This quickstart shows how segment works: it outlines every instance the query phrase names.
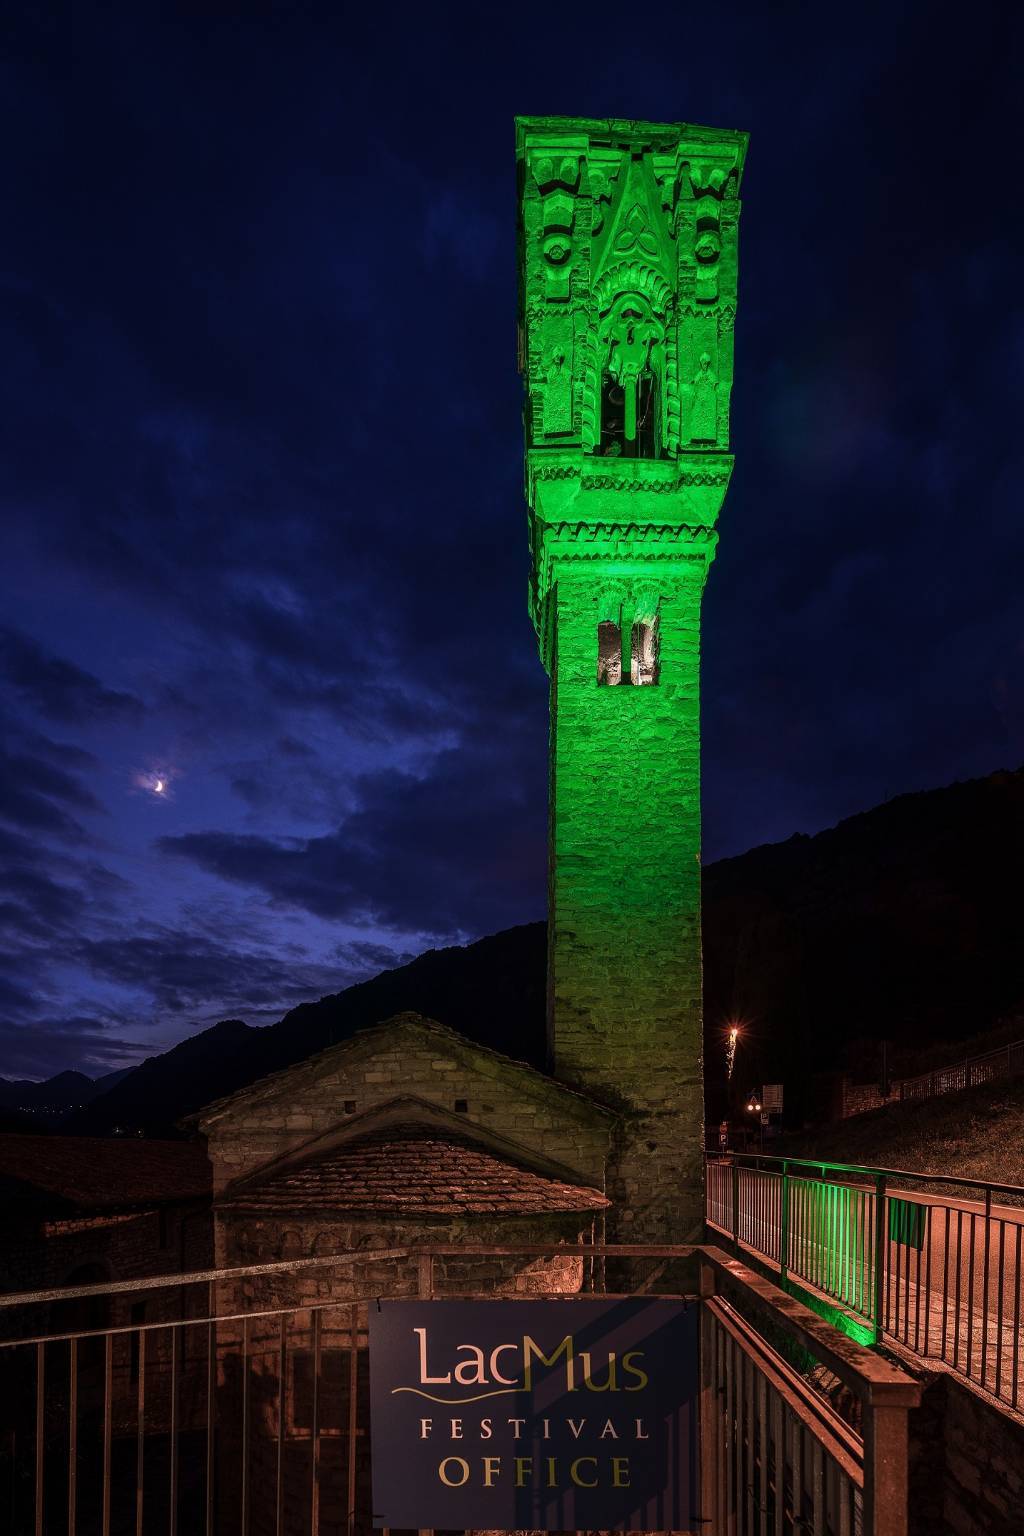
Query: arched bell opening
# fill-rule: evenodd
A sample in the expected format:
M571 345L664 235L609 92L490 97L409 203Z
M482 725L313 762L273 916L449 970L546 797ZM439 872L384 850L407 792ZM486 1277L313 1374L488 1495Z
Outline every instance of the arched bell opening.
M599 429L596 451L604 456L643 459L658 459L665 451L661 427L665 334L665 323L645 293L638 291L621 292L611 303L600 324L599 339L602 355L600 378Z
M658 381L653 369L647 368L634 379L619 381L607 369L602 376L599 451L602 456L650 459L660 457L658 424Z

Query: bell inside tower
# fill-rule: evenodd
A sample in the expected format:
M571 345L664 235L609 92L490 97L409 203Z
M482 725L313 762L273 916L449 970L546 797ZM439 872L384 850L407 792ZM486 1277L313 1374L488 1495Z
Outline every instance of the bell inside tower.
M607 370L602 378L600 454L613 457L652 459L660 456L656 428L657 381L652 370L648 367L637 378L620 382Z

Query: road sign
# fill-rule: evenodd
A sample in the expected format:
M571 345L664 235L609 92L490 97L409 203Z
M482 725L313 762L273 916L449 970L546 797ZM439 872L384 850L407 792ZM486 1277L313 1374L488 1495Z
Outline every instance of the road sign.
M765 1084L762 1093L762 1100L763 1108L770 1113L779 1114L783 1113L783 1084Z

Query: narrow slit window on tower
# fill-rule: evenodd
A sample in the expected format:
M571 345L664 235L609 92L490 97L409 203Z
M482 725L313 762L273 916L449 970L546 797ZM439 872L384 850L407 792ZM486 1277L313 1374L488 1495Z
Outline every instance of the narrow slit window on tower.
M631 636L630 679L635 686L654 685L658 679L658 642L656 622L639 621L633 624Z
M623 670L622 661L622 646L620 625L611 621L603 621L598 624L598 655L597 680L600 685L616 685L621 683Z

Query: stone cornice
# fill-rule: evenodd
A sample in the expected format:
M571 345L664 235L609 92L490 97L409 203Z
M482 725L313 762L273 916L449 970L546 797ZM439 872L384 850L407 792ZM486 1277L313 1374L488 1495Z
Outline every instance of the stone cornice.
M616 460L574 452L558 457L542 451L528 454L526 475L528 499L536 505L536 487L550 484L575 482L581 492L603 492L628 495L645 492L665 497L693 487L719 487L724 491L730 482L733 466L733 456L721 453L690 455L676 459L652 460Z
M584 151L592 139L601 142L609 140L626 142L641 141L648 143L656 152L683 155L717 153L730 159L741 173L749 139L748 132L688 123L654 123L642 120L572 117L544 115L525 115L516 118L516 155L521 158L532 143L570 144Z
M718 535L713 527L698 523L661 524L623 520L618 521L570 520L546 522L538 518L534 524L531 608L545 666L550 667L551 638L549 596L557 583L559 567L591 568L604 564L621 572L657 570L659 584L664 582L667 571L688 567L703 581L716 552Z
M531 471L531 478L537 482L579 479L582 489L596 489L627 493L642 491L658 494L672 494L681 487L697 486L728 485L732 469L685 470L670 478L659 479L631 477L613 472L587 472L570 465L556 465L548 468L541 467Z
M618 545L624 540L645 545L669 543L679 544L716 543L718 536L713 529L703 525L675 524L666 525L632 521L598 522L587 520L542 523L542 541L546 544L553 540L568 540L574 543L600 541L611 546L604 551L609 558L615 557ZM649 557L645 548L644 557Z

